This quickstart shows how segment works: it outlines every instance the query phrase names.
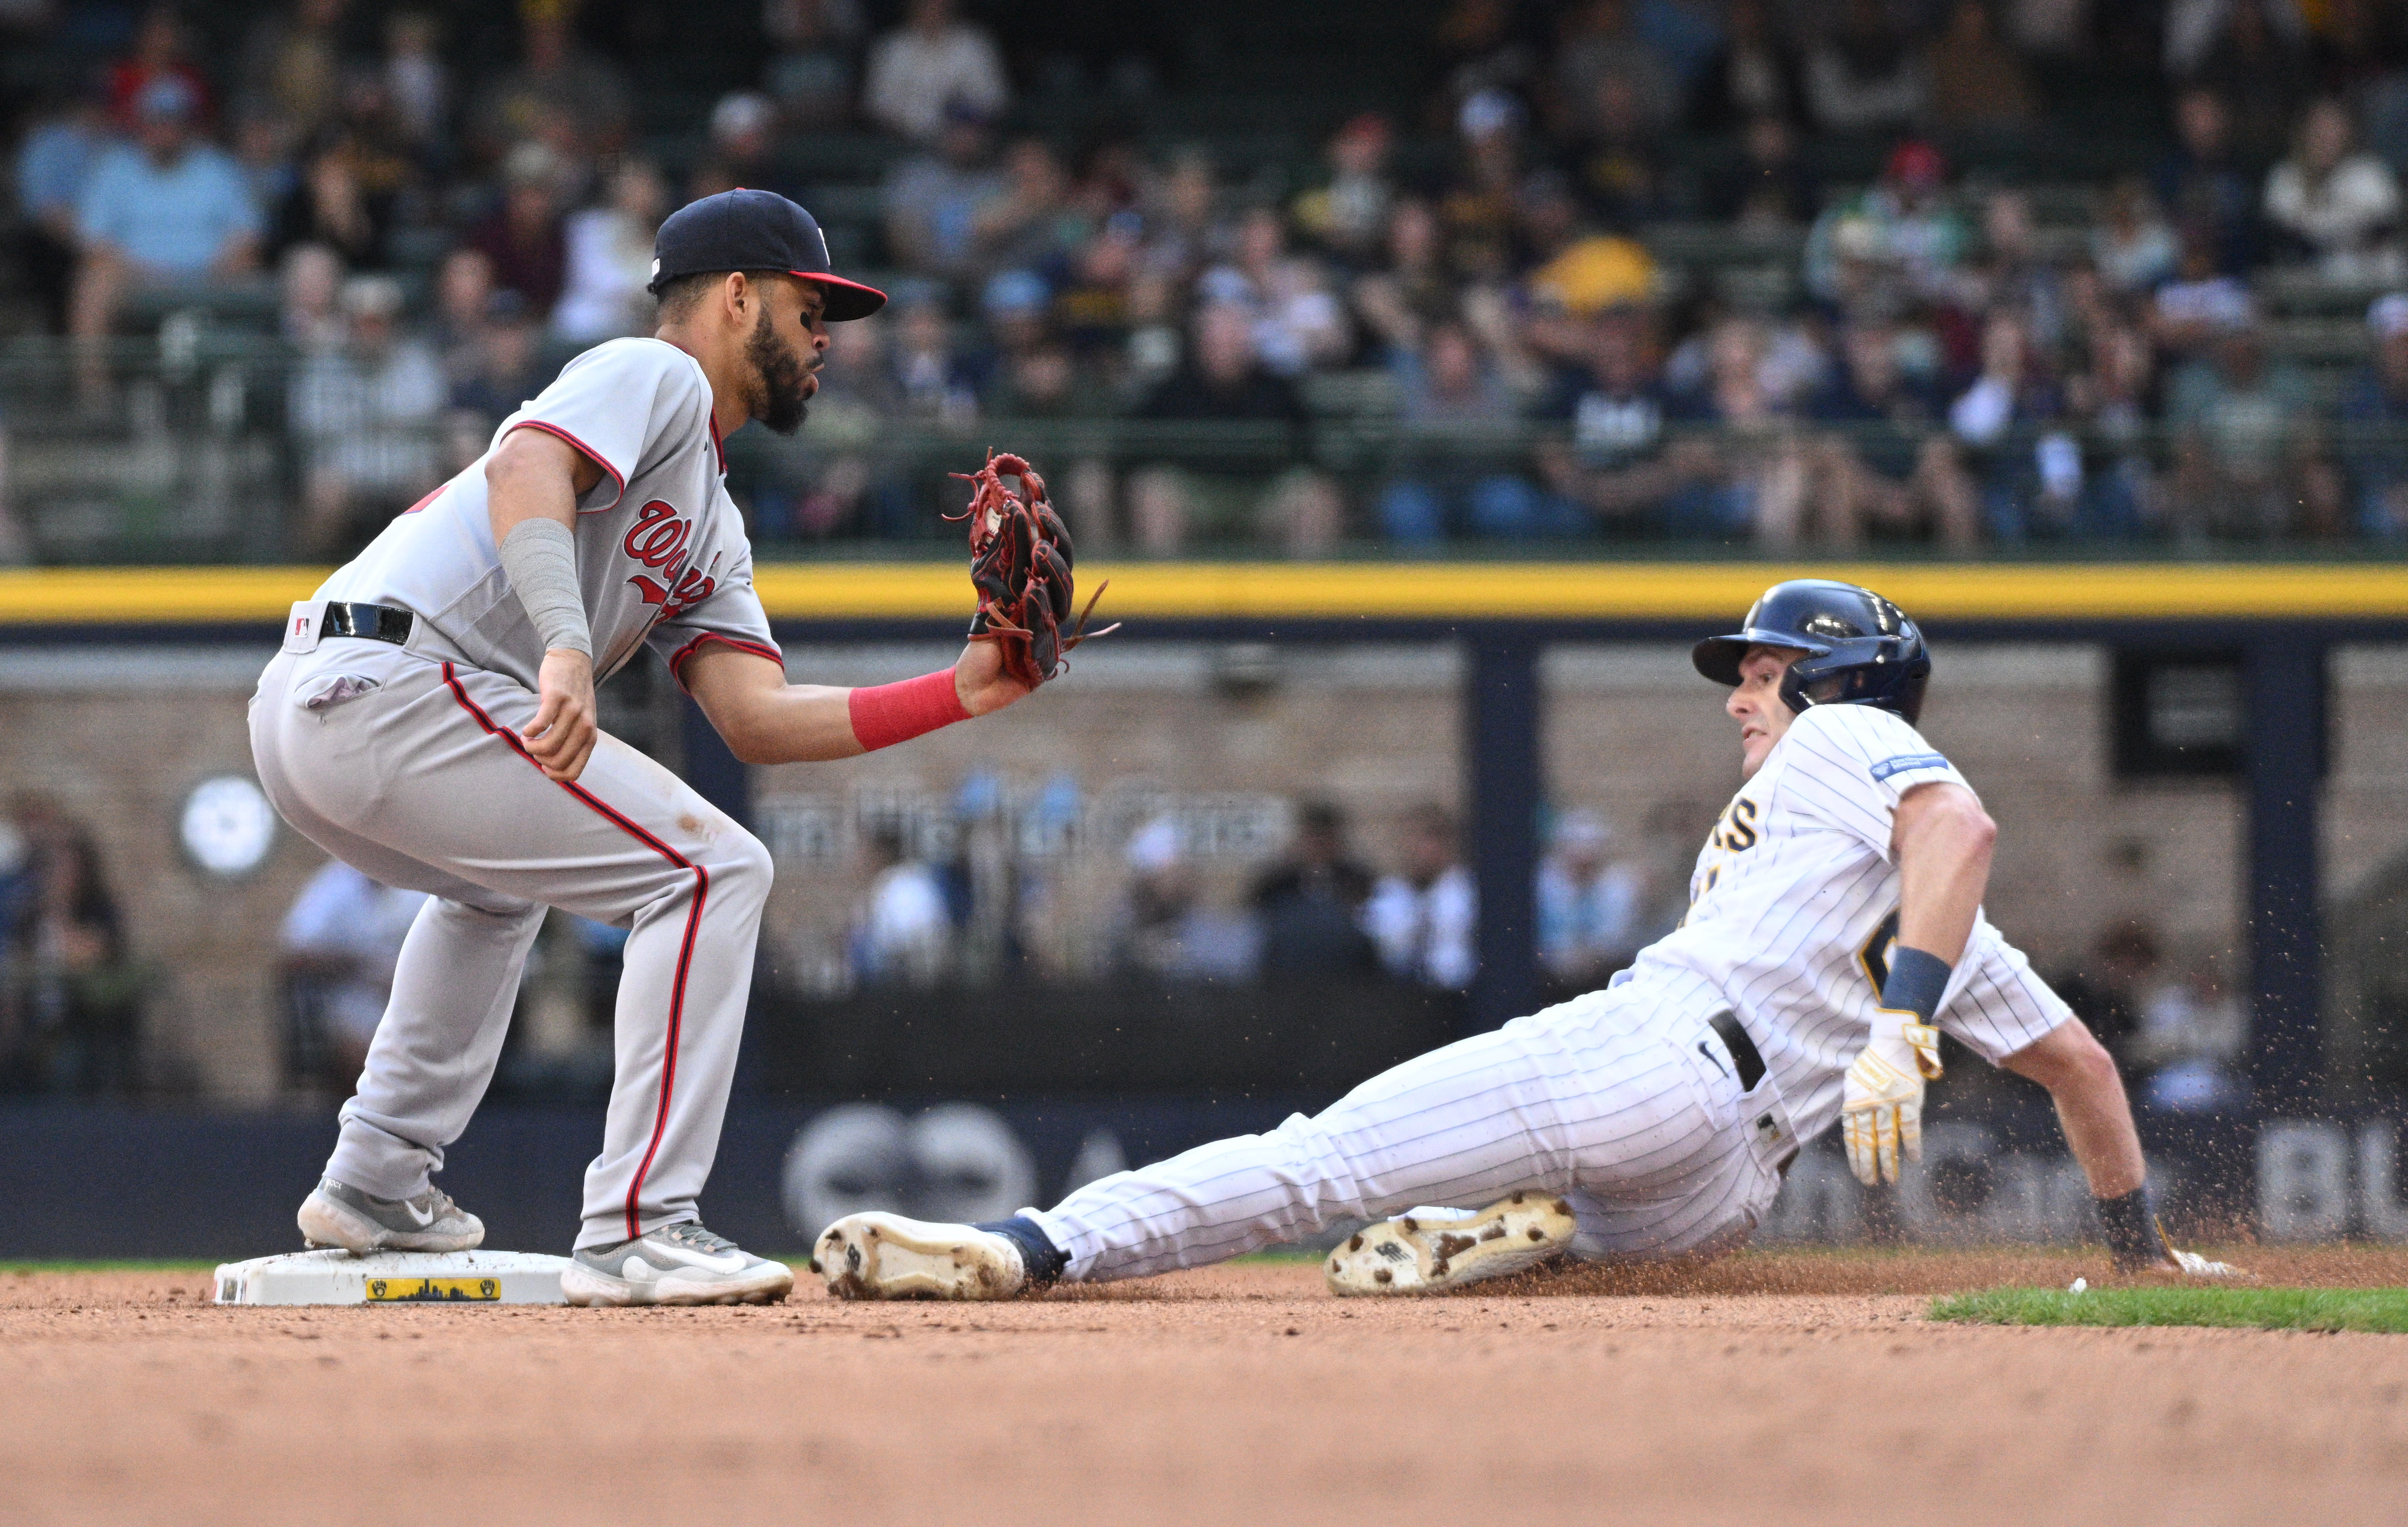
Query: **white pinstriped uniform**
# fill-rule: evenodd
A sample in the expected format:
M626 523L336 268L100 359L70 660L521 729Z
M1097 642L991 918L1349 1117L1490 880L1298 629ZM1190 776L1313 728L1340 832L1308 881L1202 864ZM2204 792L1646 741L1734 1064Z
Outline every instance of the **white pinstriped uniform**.
M1896 805L1916 784L1964 779L1905 720L1864 706L1828 706L1803 711L1727 808L1697 861L1687 918L1606 988L1410 1061L1365 1083L1316 1117L1295 1116L1271 1133L1210 1143L1161 1163L1101 1178L1035 1218L1070 1256L1070 1278L1132 1277L1213 1262L1354 1218L1382 1218L1422 1206L1479 1206L1528 1187L1567 1196L1580 1223L1573 1252L1594 1260L1700 1254L1735 1248L1761 1220L1794 1149L1837 1119L1845 1071L1868 1038L1900 886L1889 848ZM2035 1042L2071 1015L1987 920L1980 918L1939 1007L1938 1024L1992 1063ZM1741 1021L1768 1066L1765 1077L1744 1094L1709 1018L1727 1009Z

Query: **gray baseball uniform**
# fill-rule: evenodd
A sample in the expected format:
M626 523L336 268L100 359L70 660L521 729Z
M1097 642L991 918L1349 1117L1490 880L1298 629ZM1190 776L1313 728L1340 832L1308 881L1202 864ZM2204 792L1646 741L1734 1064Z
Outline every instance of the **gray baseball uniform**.
M468 1121L495 1065L526 955L548 906L630 929L613 1029L616 1068L602 1151L587 1171L579 1248L612 1243L696 1216L695 1200L713 1161L738 1047L771 863L759 842L666 770L616 738L602 737L578 782L556 784L527 755L517 732L534 717L542 644L506 578L492 535L483 458L402 516L291 615L283 651L266 667L250 711L255 762L267 794L297 831L379 880L432 893L405 944L387 1008L326 1175L381 1199L415 1196ZM649 641L676 673L695 649L714 641L778 659L752 581L750 547L724 485L709 382L693 358L662 340L624 338L585 352L495 433L533 427L562 436L605 467L605 479L580 503L574 540L598 677L608 677ZM405 645L321 635L318 622L328 600L405 608L415 620Z

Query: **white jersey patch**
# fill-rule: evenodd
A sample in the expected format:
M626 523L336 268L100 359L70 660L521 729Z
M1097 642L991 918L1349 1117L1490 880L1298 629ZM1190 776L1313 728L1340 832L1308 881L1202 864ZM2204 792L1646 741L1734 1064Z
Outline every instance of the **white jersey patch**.
M1678 929L1639 955L1627 978L1651 997L1706 1013L1727 1005L1744 1025L1781 1089L1799 1138L1812 1137L1837 1118L1844 1072L1868 1039L1899 902L1899 878L1890 854L1894 815L1905 792L1927 782L1967 783L1948 761L1903 719L1869 706L1837 704L1803 711L1722 814L1696 863L1688 913ZM1936 1018L1941 1026L1992 1063L2037 1041L2072 1015L1986 920L1978 916L1970 944L1957 963Z
M499 425L493 446L518 428L539 429L566 440L604 467L602 481L580 504L575 534L578 568L599 678L618 670L648 640L676 670L702 644L715 640L776 660L779 655L752 585L752 559L739 511L725 492L709 381L694 358L664 340L629 338L609 341L574 358L552 385ZM492 534L485 475L487 454L390 523L370 546L323 584L313 599L359 601L408 608L424 625L409 646L536 686L542 642L507 580Z

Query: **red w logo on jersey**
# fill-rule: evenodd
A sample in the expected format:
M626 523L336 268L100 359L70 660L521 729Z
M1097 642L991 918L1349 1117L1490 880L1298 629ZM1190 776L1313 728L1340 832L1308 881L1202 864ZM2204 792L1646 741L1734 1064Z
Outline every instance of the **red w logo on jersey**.
M624 554L649 567L665 570L658 580L640 573L629 578L648 605L661 607L654 621L671 619L710 596L716 580L686 566L694 521L679 518L673 506L657 498L643 505L634 524L622 542Z

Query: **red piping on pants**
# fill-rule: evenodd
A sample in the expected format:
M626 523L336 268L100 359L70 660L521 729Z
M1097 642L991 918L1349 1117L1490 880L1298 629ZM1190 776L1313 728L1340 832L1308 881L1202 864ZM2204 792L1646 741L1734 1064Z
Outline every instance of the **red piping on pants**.
M671 998L658 1106L650 1143L626 1195L624 1210L628 1239L640 1235L638 1206L640 1192L664 1137L674 1087L676 1061L681 1030L682 1003L699 923L707 899L710 879L706 868L693 863L573 781L554 781L566 792L680 868L693 872L696 886L681 942ZM499 726L470 698L455 676L452 664L442 664L442 676L458 701L488 734L499 737L538 771L542 767L513 731Z

